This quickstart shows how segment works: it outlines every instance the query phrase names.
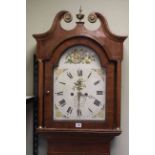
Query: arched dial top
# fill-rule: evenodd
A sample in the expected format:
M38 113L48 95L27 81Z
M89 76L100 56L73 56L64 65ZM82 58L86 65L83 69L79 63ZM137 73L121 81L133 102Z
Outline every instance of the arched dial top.
M60 121L69 120L74 120L101 121L105 121L105 112L106 114L105 108L106 104L105 101L106 95L105 97L106 91L106 69L101 67L99 59L95 52L92 49L82 45L76 45L66 50L60 59L58 66L54 70L54 90L53 94L54 98L53 110L54 108L53 119L56 120L62 120Z

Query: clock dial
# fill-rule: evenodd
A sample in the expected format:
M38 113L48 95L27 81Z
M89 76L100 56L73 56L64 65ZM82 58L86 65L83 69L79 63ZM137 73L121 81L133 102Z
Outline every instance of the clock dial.
M106 85L106 74L105 69L101 67L98 57L93 50L87 47L83 46L76 46L67 50L60 60L58 67L54 69L54 120L87 120L89 121L98 120L102 121L105 120L105 108L106 104L105 101L106 95L105 97Z

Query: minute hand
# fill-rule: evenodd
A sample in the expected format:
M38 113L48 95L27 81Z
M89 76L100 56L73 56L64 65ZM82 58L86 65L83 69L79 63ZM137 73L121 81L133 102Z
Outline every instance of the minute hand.
M80 116L81 114L80 106L80 102L81 92L80 93L79 91L77 95L78 99L77 111L77 115Z
M80 107L80 93L79 91L77 95L78 97L78 110Z

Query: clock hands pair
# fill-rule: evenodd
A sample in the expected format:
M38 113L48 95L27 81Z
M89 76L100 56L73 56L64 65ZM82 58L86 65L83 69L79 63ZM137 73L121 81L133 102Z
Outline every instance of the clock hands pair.
M82 92L78 92L76 98L77 96L77 115L80 117L82 114L81 110L81 106L84 106L86 102L87 98L94 99L95 101L96 98L90 95L81 93Z
M82 89L86 87L86 85L84 83L83 79L78 79L77 82L74 83L74 85L73 89L75 90L76 88L77 92L77 115L80 116L82 115L81 108L80 109L81 102L81 98L83 95L81 92Z
M81 116L80 103L81 99L80 101L81 97L81 92L78 92L77 96L78 98L77 111L77 115L80 116Z
M92 96L87 94L87 93L84 94L80 91L84 89L82 88L85 88L87 86L83 83L86 82L82 79L78 79L77 82L74 83L74 85L73 89L75 90L76 88L77 92L77 115L80 116L82 115L81 108L81 98L82 96L84 103L83 101L83 106L85 103L87 98L93 99L97 99L96 98Z

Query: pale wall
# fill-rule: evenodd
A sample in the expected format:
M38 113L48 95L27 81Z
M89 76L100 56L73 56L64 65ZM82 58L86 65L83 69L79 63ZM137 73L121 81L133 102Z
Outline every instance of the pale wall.
M108 22L110 28L113 33L120 35L128 35L128 12L129 14L128 5L128 0L27 0L27 36L26 40L27 42L26 71L27 76L26 77L27 95L33 95L33 55L35 51L35 47L36 43L34 39L32 38L32 34L37 33L41 33L47 31L51 26L53 19L57 12L61 10L69 10L74 16L78 10L80 5L82 6L84 14L88 15L91 11L97 11L103 14L106 18ZM128 105L129 97L128 99L129 94L128 89L129 91L129 84L128 80L129 74L128 53L129 49L128 44L128 38L124 44L124 59L122 65L122 114L121 121L123 133L112 142L111 155L128 155L129 138L128 137ZM27 121L27 128L29 132L27 132L27 155L32 155L31 138L29 137L33 134L31 132L32 128L31 122L33 122L27 112L27 117L29 121ZM40 155L45 155L41 153L45 151L42 144L40 147ZM41 145L43 141L40 141ZM87 24L89 28L89 26L91 25Z

